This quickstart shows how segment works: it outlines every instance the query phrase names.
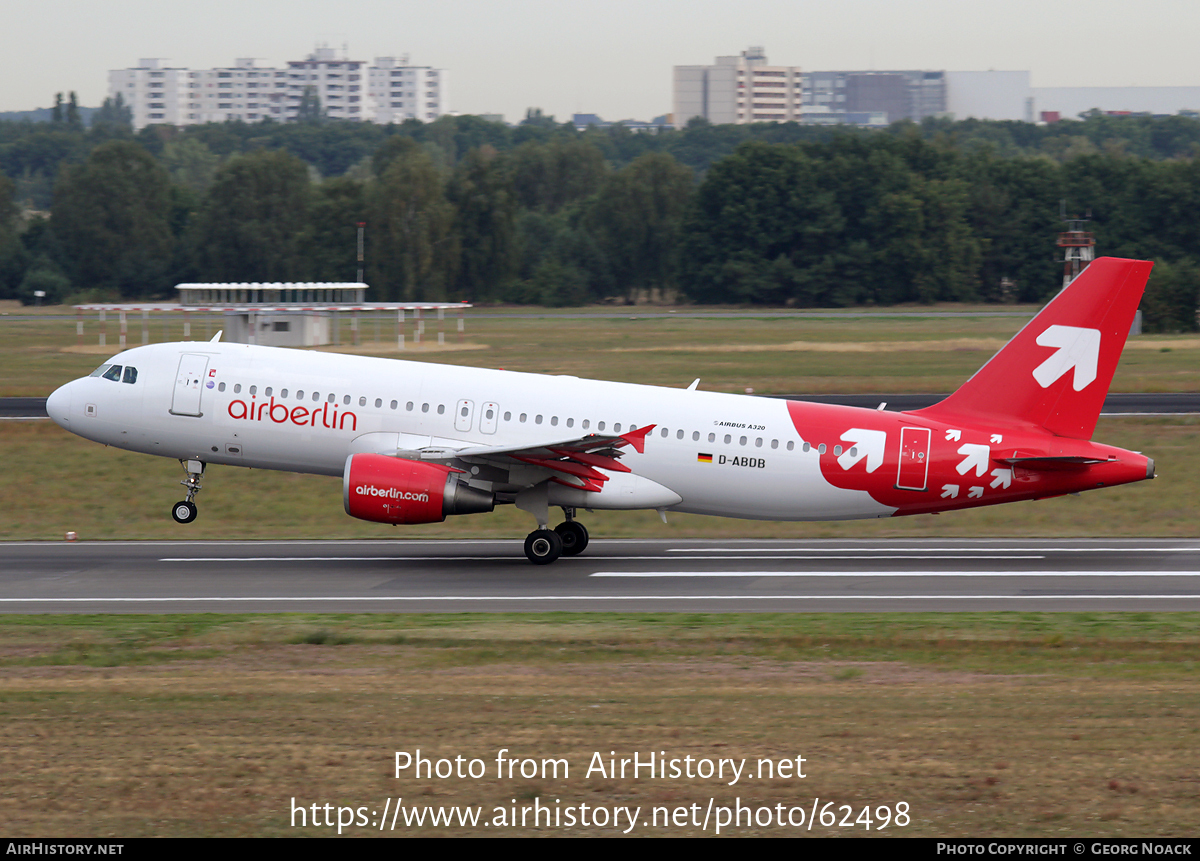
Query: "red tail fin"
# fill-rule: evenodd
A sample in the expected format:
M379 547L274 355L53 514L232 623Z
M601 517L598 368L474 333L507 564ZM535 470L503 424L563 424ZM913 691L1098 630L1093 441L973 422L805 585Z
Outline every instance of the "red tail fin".
M999 352L955 393L919 414L938 420L1004 419L1040 426L1056 435L1090 440L1153 264L1147 261L1101 258L1094 261L1060 293Z

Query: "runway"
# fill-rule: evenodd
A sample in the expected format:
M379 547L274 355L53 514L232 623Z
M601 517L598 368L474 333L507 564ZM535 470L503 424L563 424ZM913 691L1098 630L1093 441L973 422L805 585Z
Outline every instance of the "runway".
M605 540L598 536L583 555L540 567L527 563L519 541L63 542L0 542L0 613L377 612L488 612L609 611L632 612L1200 611L1200 540L1091 540L691 541Z

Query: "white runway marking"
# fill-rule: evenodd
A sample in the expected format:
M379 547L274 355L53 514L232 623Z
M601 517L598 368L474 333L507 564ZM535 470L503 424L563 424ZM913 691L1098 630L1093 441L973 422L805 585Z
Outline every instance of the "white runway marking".
M605 571L595 572L587 576L594 578L670 578L755 577L818 577L822 578L881 577L1116 577L1200 576L1200 571L1087 571L1073 572L1051 571L963 571L959 572L917 571L828 572L824 571L768 571L759 571L629 572Z
M168 563L227 562L331 562L378 561L489 561L512 560L523 558L515 553L507 556L311 556L185 557L164 557L157 561ZM781 560L810 560L817 561L846 560L873 561L883 559L904 560L909 559L970 560L1011 560L1044 559L1045 555L965 555L961 556L898 554L879 556L845 555L831 556L796 555L768 557ZM620 556L619 560L653 560L674 561L679 557L657 556ZM707 559L730 561L730 556L687 556L688 562ZM561 562L577 562L598 561L598 557L562 557Z
M774 553L802 552L811 553L826 553L849 552L869 554L886 553L985 553L1030 553L1034 552L1051 553L1085 553L1172 552L1200 552L1200 547L1176 547L1151 548L1139 547L1113 548L1023 547L988 547L984 548L958 547L939 548L929 547L905 548L890 547L886 548L859 548L855 547L821 548L668 548L667 553L743 553L747 552Z

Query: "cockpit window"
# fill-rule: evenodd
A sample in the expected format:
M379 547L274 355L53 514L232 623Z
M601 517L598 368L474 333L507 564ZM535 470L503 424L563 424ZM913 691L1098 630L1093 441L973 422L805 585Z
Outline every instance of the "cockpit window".
M108 363L104 363L96 369L89 375L92 377L100 377L107 370L112 366Z
M136 383L137 379L137 369L132 366L126 366L124 370L123 381L124 383L131 384Z
M113 364L101 376L105 379L116 381L120 381L122 373L123 366Z

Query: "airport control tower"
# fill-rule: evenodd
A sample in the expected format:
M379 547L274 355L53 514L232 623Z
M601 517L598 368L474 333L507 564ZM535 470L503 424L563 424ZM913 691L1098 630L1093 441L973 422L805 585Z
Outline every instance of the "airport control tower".
M1065 288L1094 258L1095 239L1093 234L1085 230L1085 223L1090 220L1090 214L1083 218L1066 218L1067 230L1059 234L1057 242L1058 246L1064 248L1064 274L1063 287Z

